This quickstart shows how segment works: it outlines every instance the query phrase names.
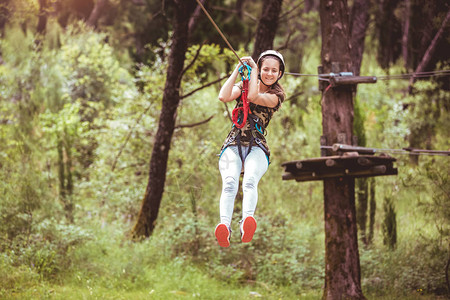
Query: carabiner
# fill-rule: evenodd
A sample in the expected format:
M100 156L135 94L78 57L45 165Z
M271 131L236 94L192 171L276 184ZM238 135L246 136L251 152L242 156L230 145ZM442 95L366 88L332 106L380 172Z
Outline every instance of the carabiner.
M250 80L250 74L252 70L252 69L249 65L248 66L245 62L244 65L241 66L238 71L239 71L240 74L242 78L242 80ZM246 67L247 73L247 77L244 76L244 66Z

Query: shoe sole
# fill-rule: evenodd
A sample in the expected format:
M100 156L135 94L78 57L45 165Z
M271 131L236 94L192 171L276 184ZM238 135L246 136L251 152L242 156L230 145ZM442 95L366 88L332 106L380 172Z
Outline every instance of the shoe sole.
M257 226L256 221L252 216L247 216L243 222L242 229L243 230L242 235L242 239L241 237L242 242L247 243L251 241L256 230Z
M230 245L229 237L230 233L226 225L224 224L218 224L215 230L215 235L218 242L221 247L229 247Z

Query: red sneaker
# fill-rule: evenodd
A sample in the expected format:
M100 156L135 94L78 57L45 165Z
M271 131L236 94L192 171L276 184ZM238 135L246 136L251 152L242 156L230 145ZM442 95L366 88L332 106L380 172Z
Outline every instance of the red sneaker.
M225 224L221 223L217 225L215 229L215 235L218 242L221 247L229 247L230 245L230 235L231 231Z
M255 232L257 227L256 221L253 216L248 216L242 221L241 222L240 228L241 232L241 238L242 242L247 243L251 241Z

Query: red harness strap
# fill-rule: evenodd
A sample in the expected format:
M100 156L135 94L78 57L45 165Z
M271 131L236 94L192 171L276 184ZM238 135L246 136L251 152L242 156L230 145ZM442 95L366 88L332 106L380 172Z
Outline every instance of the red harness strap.
M249 103L247 99L248 93L248 86L249 82L248 78L243 80L243 85L242 90L241 99L243 102L243 107L240 107L233 109L232 116L232 120L234 124L237 128L243 128L247 120L249 109ZM239 124L239 114L241 110L243 113L243 118Z

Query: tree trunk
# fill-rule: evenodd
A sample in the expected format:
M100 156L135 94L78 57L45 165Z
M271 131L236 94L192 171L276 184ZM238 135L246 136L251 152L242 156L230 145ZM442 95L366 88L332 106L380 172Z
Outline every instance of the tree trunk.
M174 10L175 12L172 42L167 73L166 82L163 94L162 107L158 128L154 143L150 164L149 178L148 183L137 220L132 232L132 238L149 237L152 233L155 226L164 189L169 151L174 130L175 125L177 108L180 100L179 88L188 44L188 23L196 3L194 0L176 0Z
M368 245L369 244L373 243L375 225L376 209L376 199L375 194L376 196L375 183L375 179L370 177L369 182L369 196L370 194L369 201L370 204L369 209L369 232L367 238Z
M90 26L92 27L96 27L102 12L106 5L108 0L97 0L93 9L86 23Z
M369 178L357 178L356 181L357 191L358 189L357 198L358 203L357 208L357 223L359 228L359 232L361 236L361 239L366 246L368 245L368 241L366 231L367 217L369 194Z
M201 8L200 5L198 5L195 10L193 14L190 19L188 26L188 31L189 33L193 31L196 26L197 23L199 18L202 14L203 13ZM207 0L201 0L199 1L203 4L201 5L205 5L206 1Z
M237 15L240 20L242 20L243 14L243 8L245 0L237 0L236 3L235 8L237 12Z
M3 37L4 31L5 26L8 20L10 12L10 8L9 6L10 0L0 0L0 32L1 36L0 37Z
M40 34L44 34L46 29L47 22L47 18L48 12L47 14L48 6L48 1L46 0L39 0L39 15L37 29L37 33Z
M315 0L305 0L304 3L304 11L305 13L309 13L311 11L317 11L317 1Z
M73 209L74 207L72 199L73 197L73 192L72 165L72 159L70 151L70 146L66 140L65 143L59 135L57 138L58 165L59 192L60 199L62 203L66 218L70 223L74 223Z
M380 2L380 8L377 14L376 18L378 45L377 61L383 69L388 69L391 63L395 62L401 53L401 25L395 14L395 10L401 0L379 0L376 2Z
M369 18L370 0L355 0L352 10L351 19L351 51L353 67L353 72L355 76L359 76L364 50L364 44L366 33L367 28L369 23Z
M342 177L324 180L325 254L325 286L323 299L365 299L362 293L359 255L358 250L355 199L355 183L354 178ZM352 67L350 56L349 15L346 0L320 0L320 15L322 39L321 59L324 73L347 71L351 71ZM352 144L353 121L353 104L351 87L342 86L324 91L322 98L322 115L323 135L327 145L331 145L338 142L350 145Z
M405 6L406 4L405 11L405 19L403 28L402 43L402 54L405 68L408 69L409 63L408 49L409 33L411 13L411 0L405 0Z
M257 26L256 35L253 54L252 55L253 59L256 61L260 53L264 51L269 49L273 49L273 43L279 20L279 16L281 11L282 4L282 0L265 0L263 3L263 10Z

